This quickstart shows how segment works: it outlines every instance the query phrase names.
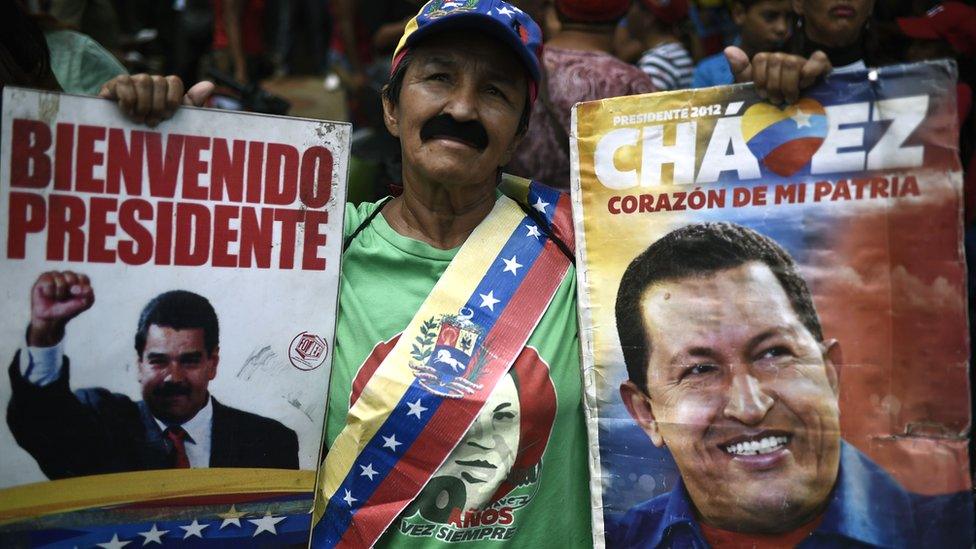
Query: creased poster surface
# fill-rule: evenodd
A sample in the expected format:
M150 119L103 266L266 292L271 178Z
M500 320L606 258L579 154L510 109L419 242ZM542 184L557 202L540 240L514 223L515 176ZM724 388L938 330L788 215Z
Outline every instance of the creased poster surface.
M777 107L762 101L748 85L613 99L576 105L573 128L573 193L578 241L581 321L591 459L595 543L615 547L701 546L719 541L814 546L865 544L887 547L971 546L972 506L967 448L970 418L964 270L961 248L960 173L954 87L956 66L945 62L834 74L792 106Z
M307 539L315 469L319 460L335 318L349 134L348 124L185 108L154 129L129 123L109 101L6 87L3 96L0 173L0 277L3 281L0 350L6 370L0 380L0 546L114 546L185 542L246 544L302 543Z

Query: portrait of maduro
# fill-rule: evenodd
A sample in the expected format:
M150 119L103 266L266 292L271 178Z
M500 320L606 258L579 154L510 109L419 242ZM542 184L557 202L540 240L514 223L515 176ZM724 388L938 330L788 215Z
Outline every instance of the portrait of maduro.
M218 315L206 297L181 289L157 294L143 308L134 327L134 348L141 401L100 387L74 388L70 377L81 369L102 367L86 363L86 357L67 357L63 341L71 336L71 320L92 308L97 295L88 275L65 271L41 273L30 290L30 321L25 338L9 366L12 393L5 418L16 443L31 455L49 480L89 475L158 469L224 467L299 469L297 433L276 420L222 404L210 391L210 384L218 375L220 359L220 336ZM99 318L111 318L104 311ZM130 321L119 317L119 324Z
M807 284L790 254L777 242L744 225L710 221L676 228L651 244L632 260L621 277L615 305L616 326L628 377L618 389L625 410L647 438L646 448L666 449L678 470L678 478L666 491L633 506L620 518L606 524L608 547L863 547L971 547L972 500L967 491L927 496L906 489L888 471L843 438L840 398L844 375L843 335L826 333Z

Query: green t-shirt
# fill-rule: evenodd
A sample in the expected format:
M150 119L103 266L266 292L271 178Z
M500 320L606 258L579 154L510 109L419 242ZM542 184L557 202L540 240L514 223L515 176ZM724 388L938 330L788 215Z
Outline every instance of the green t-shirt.
M591 545L590 509L586 437L582 404L574 269L569 271L513 368L494 391L475 423L415 501L395 520L377 546L416 547L444 547L471 541L483 546L504 545L523 547L583 547ZM352 393L364 383L369 371L385 357L459 249L440 250L396 233L380 214L364 229L343 256L339 313L327 419L327 441L330 447L344 426ZM345 234L349 234L376 208L375 204L346 207Z

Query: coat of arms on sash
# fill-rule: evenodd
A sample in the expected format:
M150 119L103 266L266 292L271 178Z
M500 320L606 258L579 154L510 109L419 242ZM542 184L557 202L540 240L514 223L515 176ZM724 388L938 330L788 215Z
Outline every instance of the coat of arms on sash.
M432 393L443 397L458 398L474 393L482 387L476 382L488 357L482 345L484 329L471 321L472 313L467 309L462 309L458 315L446 314L435 320L433 317L423 323L411 349L412 360L409 364L421 386Z

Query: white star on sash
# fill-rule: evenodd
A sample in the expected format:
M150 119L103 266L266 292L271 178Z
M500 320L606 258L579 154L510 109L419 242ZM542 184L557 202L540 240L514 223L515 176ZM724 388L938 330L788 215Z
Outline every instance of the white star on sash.
M538 239L541 235L536 225L526 225L526 226L528 230L526 237L532 236Z
M190 525L184 526L178 526L186 532L183 538L184 540L194 536L197 537L203 538L202 531L210 525L208 524L201 524L195 519Z
M506 7L502 7L502 8L497 9L497 13L501 15L505 15L511 18L515 12L511 10Z
M546 207L549 206L549 203L543 201L541 197L538 197L536 203L532 207L544 215L546 212Z
M421 420L421 413L428 410L428 408L421 406L421 399L418 398L414 403L407 402L409 410L407 415L412 415Z
M240 518L244 516L246 513L237 511L236 506L232 504L231 508L225 513L217 515L218 517L224 519L223 520L219 528L221 530L227 526L232 525L239 527L241 527Z
M511 272L512 274L517 276L517 270L524 265L517 263L517 256L513 255L511 259L502 259L506 266L502 272Z
M143 536L145 539L142 546L148 545L150 543L157 543L162 544L162 536L169 532L166 530L158 530L156 524L154 523L149 531L143 532L139 532L138 535Z
M287 518L285 516L275 517L267 513L265 516L259 519L247 519L248 521L257 526L257 528L252 536L254 537L263 532L267 532L277 536L276 525Z
M362 469L361 476L367 476L370 481L374 480L374 476L378 474L378 472L372 468L372 463L365 466L360 465L361 469Z
M359 500L353 497L350 490L345 490L345 496L342 498L347 504L351 509L352 505L352 504Z
M806 113L799 109L797 111L791 118L795 121L797 125L797 129L805 127L812 127L812 124L810 122L811 114Z
M493 290L486 294L479 294L482 300L480 307L484 308L488 308L492 313L494 310L494 306L501 301L497 299L493 296Z
M118 534L114 534L112 539L108 542L96 544L99 548L100 547L107 549L120 549L132 541L123 541L118 538Z
M389 448L395 452L397 447L403 443L396 441L395 434L388 437L383 436L384 443L383 446L385 448Z

